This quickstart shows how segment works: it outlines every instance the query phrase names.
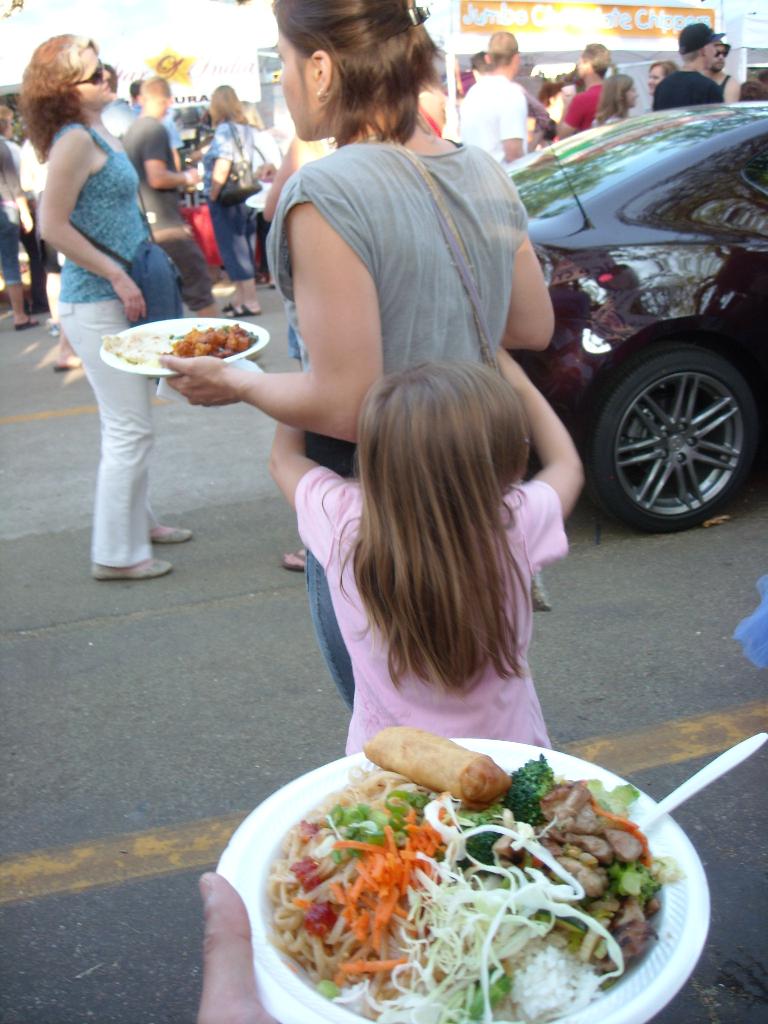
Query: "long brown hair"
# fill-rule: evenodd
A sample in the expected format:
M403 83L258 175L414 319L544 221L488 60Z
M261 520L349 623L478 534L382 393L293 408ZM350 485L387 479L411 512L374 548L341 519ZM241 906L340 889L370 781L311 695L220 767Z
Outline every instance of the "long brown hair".
M634 81L630 76L623 74L617 74L604 81L595 117L596 124L603 124L610 118L625 118L629 115L628 94L634 86Z
M414 5L404 0L274 0L273 7L279 30L305 59L319 49L331 55L335 70L326 105L328 122L339 147L373 131L382 140L405 143L417 126L419 93L436 80L435 64L438 50L423 25L413 26L407 10Z
M503 493L522 476L528 459L527 421L516 392L497 372L478 363L428 363L383 377L368 394L361 413L357 457L363 504L358 537L351 553L354 576L369 622L388 650L388 669L396 687L405 674L414 674L426 682L450 690L464 690L489 662L500 675L517 674L520 668L519 640L509 605L515 578L528 601L527 590L506 539L509 517Z
M90 48L98 55L98 47L91 39L70 35L61 35L48 39L35 50L23 76L20 98L20 107L27 134L39 158L44 161L48 156L56 132L65 125L84 121L80 96L77 90L77 83L82 80L85 69L82 58L83 51Z
M248 122L245 110L234 89L228 85L221 85L214 90L211 96L209 111L211 122L214 127L225 122L232 122L240 124L247 124Z

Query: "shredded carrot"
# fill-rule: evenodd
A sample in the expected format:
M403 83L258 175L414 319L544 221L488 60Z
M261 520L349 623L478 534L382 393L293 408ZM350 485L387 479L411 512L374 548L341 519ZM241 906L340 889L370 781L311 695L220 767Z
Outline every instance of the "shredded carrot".
M593 795L590 794L592 806L596 814L614 823L623 830L629 832L636 837L643 847L643 852L640 860L643 865L647 867L651 867L652 861L649 845L647 838L636 823L627 818L609 811L601 806Z
M312 901L297 897L293 899L293 903L297 908L306 910L312 905Z
M359 874L349 891L348 897L350 901L354 903L358 900L362 893L366 883L370 883L366 872L361 870L361 865L358 865Z
M407 962L407 957L395 958L397 959L368 961L356 961L345 963L340 966L340 971L346 974L376 973L382 971L390 971L399 965Z
M338 840L333 847L335 849L344 849L357 850L365 853L369 853L375 850L381 850L382 848L374 846L373 844L354 840Z
M382 970L389 970L403 960L388 961L384 958L389 928L393 918L407 919L408 909L406 901L408 889L414 885L415 873L423 864L422 856L433 856L444 844L439 834L428 824L417 825L415 812L408 814L405 845L399 848L393 830L389 825L384 828L385 842L383 846L348 840L340 840L334 844L334 849L361 851L363 856L351 862L357 877L348 885L334 883L332 892L352 933L365 949L377 952L380 959L361 959L359 950L358 959L339 965L340 974L371 973Z

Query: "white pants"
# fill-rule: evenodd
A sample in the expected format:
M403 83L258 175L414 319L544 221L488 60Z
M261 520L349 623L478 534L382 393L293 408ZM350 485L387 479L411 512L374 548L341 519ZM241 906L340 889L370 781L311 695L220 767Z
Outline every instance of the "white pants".
M117 333L129 327L121 301L116 300L83 303L60 303L60 319L62 327L81 360L97 400L101 424L101 454L96 487L92 544L92 561L101 565L119 567L134 565L151 557L150 529L157 524L148 502L148 464L153 445L152 386L148 378L123 372L107 366L99 356L103 335Z

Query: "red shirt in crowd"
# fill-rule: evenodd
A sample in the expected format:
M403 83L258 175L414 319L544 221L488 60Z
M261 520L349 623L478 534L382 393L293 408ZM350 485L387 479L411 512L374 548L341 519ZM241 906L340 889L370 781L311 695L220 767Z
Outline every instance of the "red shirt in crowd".
M574 97L569 106L564 119L565 123L572 127L577 131L587 130L591 127L595 117L600 98L602 88L602 84L596 84Z

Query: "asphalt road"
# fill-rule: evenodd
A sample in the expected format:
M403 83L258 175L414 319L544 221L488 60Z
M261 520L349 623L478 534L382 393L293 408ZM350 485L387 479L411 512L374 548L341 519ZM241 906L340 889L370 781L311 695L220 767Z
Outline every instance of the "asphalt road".
M280 553L297 545L294 525L265 471L271 424L249 408L193 409L177 401L158 405L152 500L165 522L194 527L195 541L170 551L174 573L146 583L94 583L89 577L89 525L98 446L98 420L84 375L51 372L55 344L43 330L14 334L8 318L0 320L2 634L3 718L0 755L5 781L0 849L0 926L4 950L0 968L1 1024L172 1024L193 1020L199 992L201 925L195 881L203 867L214 862L236 822L280 784L343 753L347 718L315 648L300 577L279 568ZM768 571L768 469L761 465L721 526L674 535L644 537L602 519L584 499L570 523L571 555L545 574L554 611L538 615L530 660L555 746L594 757L659 798L728 744L766 726L765 675L751 665L731 637L734 626L757 605L756 580ZM765 752L760 753L676 813L704 862L712 894L712 924L704 953L688 985L655 1020L659 1024L762 1024L768 1014L765 927ZM285 326L274 291L263 290L264 324L274 336L261 361L267 371L293 368L285 352Z

